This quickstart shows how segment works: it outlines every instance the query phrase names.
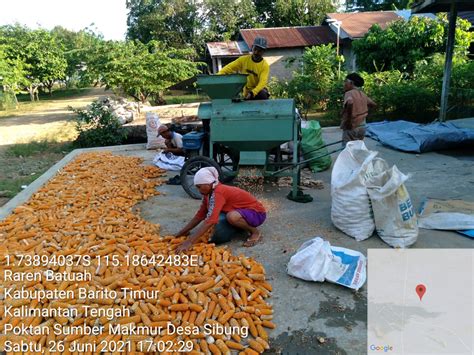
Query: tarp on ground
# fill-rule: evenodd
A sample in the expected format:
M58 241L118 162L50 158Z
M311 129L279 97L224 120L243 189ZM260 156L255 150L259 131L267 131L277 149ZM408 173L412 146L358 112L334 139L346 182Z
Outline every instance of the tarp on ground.
M474 146L474 129L463 128L459 128L452 123L448 122L443 123L437 122L429 124L421 124L400 120L391 122L387 121L371 123L367 124L366 136L379 141L383 144L392 148L403 151L419 153L472 146Z
M474 202L451 199L445 200L428 198L423 201L420 211L418 221L418 227L426 229L451 230L459 231L468 236L474 228Z

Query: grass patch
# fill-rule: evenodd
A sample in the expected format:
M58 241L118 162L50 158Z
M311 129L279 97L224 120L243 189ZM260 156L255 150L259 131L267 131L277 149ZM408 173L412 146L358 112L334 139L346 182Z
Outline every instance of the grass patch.
M79 89L61 89L54 91L51 96L48 93L44 94L40 94L40 100L32 102L29 95L24 93L17 95L18 103L18 107L5 110L0 110L0 118L7 118L24 115L32 112L36 112L43 109L47 109L50 105L54 104L58 105L53 101L69 100L73 100L78 97L85 96L93 88L83 88Z
M166 104L182 104L198 102L203 102L208 101L210 100L208 96L207 95L187 94L183 94L181 95L164 95L164 98L166 102Z
M45 172L48 168L37 172L33 175L26 176L20 177L13 179L0 179L0 197L12 198L16 195L23 190L21 186L30 184Z
M91 88L68 88L66 89L62 88L53 91L52 94L40 92L39 96L40 102L43 100L48 101L46 100L51 100L66 99L82 96L88 92ZM31 102L30 97L28 93L24 93L17 95L18 102Z
M14 108L1 111L0 112L0 119L5 118L17 116L33 111L35 107L37 107L44 102L41 101L39 102L19 102L18 108Z
M68 152L74 149L71 143L59 143L55 141L43 140L39 141L33 141L28 143L20 144L16 144L8 147L5 154L11 157L29 157L41 153L45 152L52 153L57 153Z
M405 120L413 122L425 124L431 122L438 117L438 112L433 112L427 111L422 114L416 115L412 113L408 113L402 114L394 112L383 113L383 112L376 111L369 113L367 119L367 123L376 122L386 121ZM307 115L308 120L316 120L320 122L321 127L339 126L341 122L341 118L337 114L333 112L324 112L312 110Z

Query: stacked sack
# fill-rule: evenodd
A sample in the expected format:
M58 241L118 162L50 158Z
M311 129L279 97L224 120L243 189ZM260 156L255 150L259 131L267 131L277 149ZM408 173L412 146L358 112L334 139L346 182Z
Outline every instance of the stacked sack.
M404 184L408 177L400 172L396 166L390 168L385 160L376 157L378 152L368 150L363 141L353 141L348 143L335 162L331 178L331 194L332 198L331 219L335 226L343 232L359 241L369 238L375 229L382 240L391 246L401 248L407 247L415 243L418 235L418 229L416 216L412 202Z

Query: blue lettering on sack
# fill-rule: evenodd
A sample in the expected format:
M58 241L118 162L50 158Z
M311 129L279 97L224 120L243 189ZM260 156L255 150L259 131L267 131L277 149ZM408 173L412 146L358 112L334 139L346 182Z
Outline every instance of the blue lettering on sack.
M404 221L406 221L414 217L415 215L412 203L410 199L407 199L407 200L399 204L399 208L401 212L403 222Z

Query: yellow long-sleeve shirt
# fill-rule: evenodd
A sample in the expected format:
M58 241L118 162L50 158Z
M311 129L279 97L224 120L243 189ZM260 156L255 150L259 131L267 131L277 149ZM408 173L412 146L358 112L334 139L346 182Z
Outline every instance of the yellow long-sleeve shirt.
M263 89L267 86L270 68L265 59L259 62L254 62L252 59L252 55L245 55L228 64L219 71L218 75L239 73L243 74L247 74L247 83L243 91L244 97L251 91L255 97L262 89Z

